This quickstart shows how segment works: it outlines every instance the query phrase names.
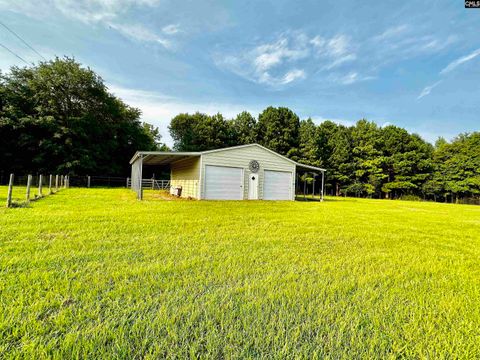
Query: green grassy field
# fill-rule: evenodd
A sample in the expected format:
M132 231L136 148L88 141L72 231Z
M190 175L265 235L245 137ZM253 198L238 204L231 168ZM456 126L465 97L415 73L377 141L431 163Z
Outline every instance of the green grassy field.
M146 201L138 202L129 190L68 189L32 203L28 208L0 209L0 357L55 358L175 358L198 357L229 358L432 358L479 358L480 353L480 207L414 202L354 199L328 199L324 202L224 202L155 200L149 193Z

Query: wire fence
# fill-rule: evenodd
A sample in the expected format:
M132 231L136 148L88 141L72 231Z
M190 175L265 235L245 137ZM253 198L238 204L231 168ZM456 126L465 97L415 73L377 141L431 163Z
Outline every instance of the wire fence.
M142 189L161 190L169 190L171 186L170 180L159 180L155 179L151 178L153 179L142 179ZM126 183L128 188L132 187L131 186L131 179L127 178Z
M3 173L0 177L0 202L5 203L7 207L18 207L28 205L29 201L34 201L57 192L61 189L72 187L89 188L126 188L131 188L131 179L127 177L103 176L91 176L50 175L36 174L38 175L18 175L14 174L6 175ZM171 184L169 180L164 180L152 178L150 179L142 179L142 188L154 190L170 190Z
M73 187L85 187L89 188L94 187L123 187L130 188L132 184L131 178L106 176L90 176L69 176L70 186ZM142 188L146 189L159 190L166 190L170 189L170 180L165 180L159 179L152 178L148 179L142 179Z
M128 187L127 180L128 178L124 177L106 176L92 176L87 175L83 176L70 176L70 186L75 187L88 187L86 188L95 187L109 187L107 188L116 187Z
M0 193L0 200L5 201L6 207L17 207L27 205L30 201L34 201L57 192L61 189L69 187L69 176L65 175L52 174L48 175L37 175L15 176L15 174L10 174L8 178L8 184L6 187L6 193Z

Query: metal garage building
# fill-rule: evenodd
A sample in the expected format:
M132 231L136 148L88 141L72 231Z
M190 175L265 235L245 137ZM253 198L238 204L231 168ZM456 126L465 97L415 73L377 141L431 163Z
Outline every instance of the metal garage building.
M142 174L144 165L170 166L170 186L182 188L181 196L200 199L219 200L295 200L295 179L298 171L309 172L317 176L321 176L321 188L320 195L323 200L324 176L325 170L320 168L298 163L258 144L251 144L199 152L155 152L137 151L130 162L132 167L131 180L131 189L137 192L138 198L142 199Z

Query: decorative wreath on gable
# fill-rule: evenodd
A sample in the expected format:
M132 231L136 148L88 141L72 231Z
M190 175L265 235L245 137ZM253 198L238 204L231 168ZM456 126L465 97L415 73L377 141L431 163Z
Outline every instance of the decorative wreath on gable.
M252 173L256 173L258 172L260 167L259 162L255 160L251 160L249 164L249 168Z

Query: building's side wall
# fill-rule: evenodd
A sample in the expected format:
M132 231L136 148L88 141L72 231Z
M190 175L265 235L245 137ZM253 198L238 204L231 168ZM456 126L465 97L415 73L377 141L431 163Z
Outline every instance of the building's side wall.
M175 187L180 186L182 187L181 197L188 197L197 198L198 194L200 174L200 157L194 157L183 160L178 161L171 164L171 186Z
M263 199L263 190L264 170L272 170L292 172L292 181L291 188L292 194L294 194L295 180L295 164L269 151L257 146L250 146L236 149L228 149L216 152L204 154L202 156L202 163L201 168L202 174L205 174L205 166L209 165L238 167L244 169L244 179L243 183L244 195L244 199L248 199L248 190L249 178L251 173L249 169L249 164L251 160L256 160L260 163L260 168L258 172L259 176L259 199ZM205 188L204 183L200 188L201 194L201 198L204 198ZM204 180L204 175L200 177ZM294 199L294 195L292 195L292 200Z

